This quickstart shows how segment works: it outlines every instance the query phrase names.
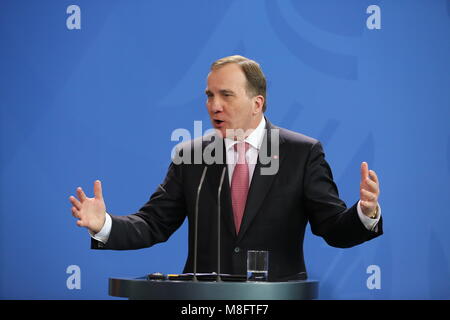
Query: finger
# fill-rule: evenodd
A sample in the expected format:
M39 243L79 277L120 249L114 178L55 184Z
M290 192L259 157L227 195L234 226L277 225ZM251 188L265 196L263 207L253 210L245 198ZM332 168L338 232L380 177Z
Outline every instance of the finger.
M87 198L84 192L81 187L78 187L77 190L77 194L79 199L82 204L86 199Z
M379 182L376 172L372 170L369 170L369 176L371 179L373 181L378 184L379 184Z
M101 183L100 180L96 180L94 184L94 194L96 199L101 200L103 199Z
M377 195L374 193L368 191L364 189L361 190L360 199L366 202L376 202L377 200Z
M69 199L72 204L79 210L81 210L82 206L82 205L78 199L74 198L76 197L70 196Z
M364 212L370 212L374 211L377 205L378 204L373 202L361 200L359 202L361 206L361 210Z
M77 220L76 224L80 227L84 227L85 226L83 222L81 220Z
M80 215L80 211L78 210L74 207L72 207L72 216L78 219L81 219Z
M360 204L362 208L362 209L366 209L371 211L375 209L378 205L378 202L370 201L360 200Z
M365 179L369 176L368 173L368 166L367 162L362 162L360 170L361 174L361 182L366 180Z
M379 192L379 188L378 183L375 182L368 178L369 179L366 179L364 184L361 189L365 189L366 190L374 193L378 193Z

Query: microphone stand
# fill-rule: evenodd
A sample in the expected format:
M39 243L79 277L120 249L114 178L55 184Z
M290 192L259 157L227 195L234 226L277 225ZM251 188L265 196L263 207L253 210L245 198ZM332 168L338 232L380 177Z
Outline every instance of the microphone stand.
M206 173L208 167L206 165L203 170L199 185L197 191L196 201L195 214L194 236L194 256L193 277L193 281L196 282L198 281L197 276L197 257L198 227L198 217L199 197L201 189Z
M221 278L221 226L221 192L225 174L226 170L226 165L223 169L222 173L218 190L218 227L217 252L218 256L217 257L218 271L217 280L218 282L222 281Z

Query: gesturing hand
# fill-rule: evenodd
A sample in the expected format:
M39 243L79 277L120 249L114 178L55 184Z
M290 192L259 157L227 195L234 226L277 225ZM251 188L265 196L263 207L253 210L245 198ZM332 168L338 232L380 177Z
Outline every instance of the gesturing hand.
M373 170L369 170L366 162L361 163L361 172L360 195L360 203L361 209L364 214L369 217L374 217L376 214L378 206L378 199L380 191L379 188L379 182L376 174Z
M79 220L76 222L78 226L88 228L91 232L96 233L100 231L103 226L105 222L106 208L105 203L103 199L102 192L101 182L98 180L94 182L94 198L88 198L85 194L81 187L78 187L76 191L77 193L78 199L73 196L70 196L69 199L73 206L72 209L72 215Z

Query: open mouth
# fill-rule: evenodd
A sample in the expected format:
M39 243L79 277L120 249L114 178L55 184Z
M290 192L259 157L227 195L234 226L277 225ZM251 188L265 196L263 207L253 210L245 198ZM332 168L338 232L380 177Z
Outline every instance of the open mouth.
M214 123L217 125L219 125L225 121L221 120L218 120L214 119Z

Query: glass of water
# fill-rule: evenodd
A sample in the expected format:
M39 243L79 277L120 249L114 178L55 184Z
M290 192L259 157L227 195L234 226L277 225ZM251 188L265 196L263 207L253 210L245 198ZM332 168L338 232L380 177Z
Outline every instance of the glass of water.
M268 279L269 252L265 251L249 250L247 253L247 281L267 281Z

